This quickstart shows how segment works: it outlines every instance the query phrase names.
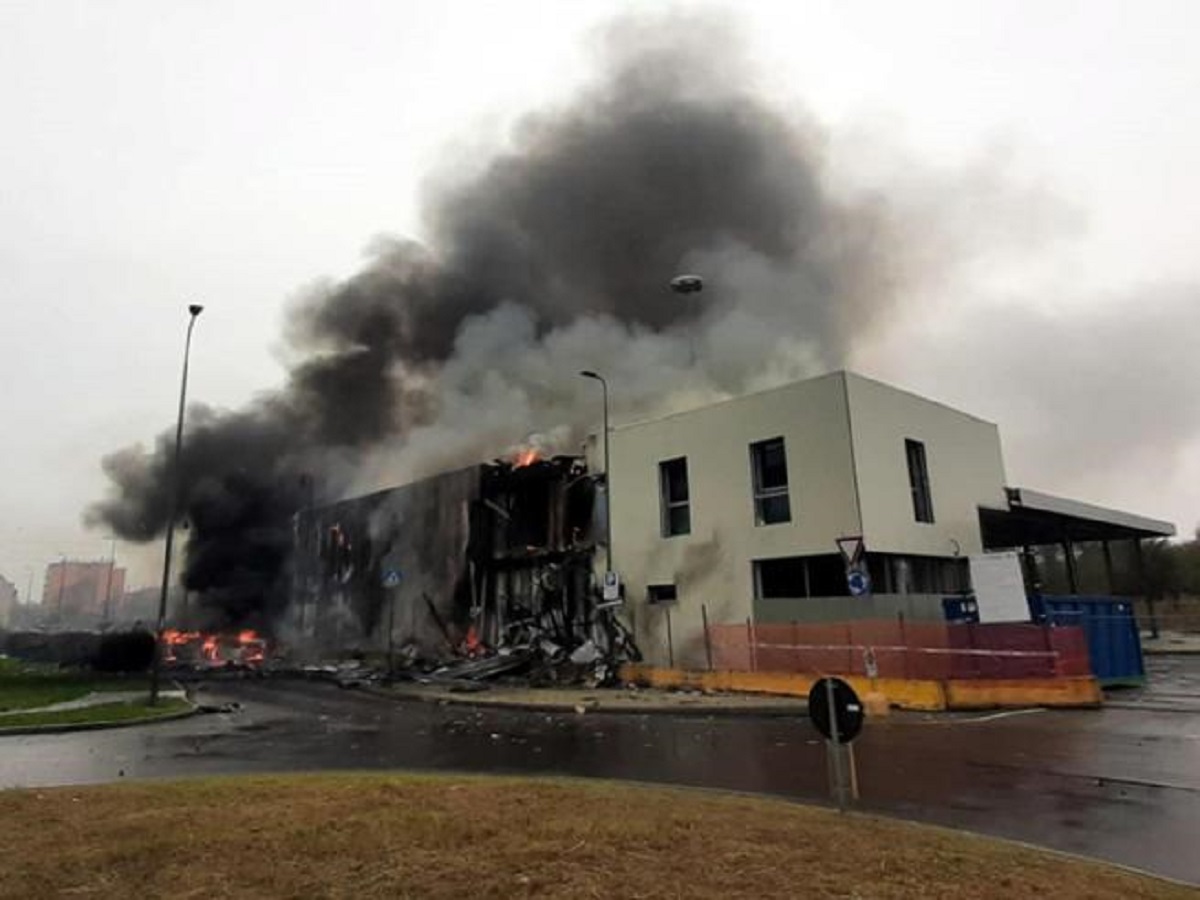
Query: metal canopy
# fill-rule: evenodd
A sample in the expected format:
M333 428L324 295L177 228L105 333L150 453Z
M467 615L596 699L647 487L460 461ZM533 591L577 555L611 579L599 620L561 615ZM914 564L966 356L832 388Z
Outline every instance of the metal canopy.
M983 547L989 550L1056 544L1065 542L1110 541L1174 536L1176 528L1170 523L1054 496L1023 488L1006 488L1009 509L979 508Z

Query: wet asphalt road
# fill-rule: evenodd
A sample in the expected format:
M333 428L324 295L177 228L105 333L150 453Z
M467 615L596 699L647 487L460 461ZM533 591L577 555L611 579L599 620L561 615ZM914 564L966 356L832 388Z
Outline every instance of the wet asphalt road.
M103 782L119 779L327 769L436 769L509 773L548 773L664 782L822 800L826 797L824 749L807 721L776 718L702 718L654 715L537 713L396 701L316 683L274 680L212 683L202 692L204 700L241 702L241 710L145 727L74 734L0 738L0 787ZM1120 695L1115 706L1099 711L1040 711L959 717L904 715L869 724L856 746L864 808L1029 842L1106 859L1200 884L1200 659L1156 661L1160 676L1152 689Z

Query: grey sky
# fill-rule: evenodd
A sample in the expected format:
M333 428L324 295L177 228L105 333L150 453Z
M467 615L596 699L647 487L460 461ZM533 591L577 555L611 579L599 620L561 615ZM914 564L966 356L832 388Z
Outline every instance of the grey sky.
M0 291L5 309L0 417L7 429L0 494L0 571L25 588L27 566L39 570L60 552L99 556L106 544L79 526L80 510L103 491L100 456L133 440L151 438L172 418L186 301L207 304L197 331L193 397L231 407L281 380L277 352L284 302L315 278L349 275L377 233L418 234L422 178L502 139L513 116L567 93L587 72L587 32L629 3L78 3L0 2L0 103L6 126L0 145ZM1200 13L1195 4L952 3L737 4L764 73L762 87L826 130L830 154L878 177L897 205L959 252L954 267L908 310L859 368L1000 421L1012 480L1175 520L1186 533L1200 520L1200 443L1193 403L1172 411L1165 401L1189 397L1199 365L1185 356L1196 319L1200 266L1191 245L1200 205L1200 123L1194 110L1200 75L1192 44ZM1062 462L1079 428L1043 410L1042 386L1055 385L1067 410L1094 406L1122 419L1093 439L1100 448L1085 467ZM1111 435L1133 427L1161 437L1164 453L1121 458ZM1077 346L1081 337L1112 343L1130 333L1139 348L1106 366L1102 348ZM1087 387L1091 371L1105 371L1104 394L1122 401L1103 404Z

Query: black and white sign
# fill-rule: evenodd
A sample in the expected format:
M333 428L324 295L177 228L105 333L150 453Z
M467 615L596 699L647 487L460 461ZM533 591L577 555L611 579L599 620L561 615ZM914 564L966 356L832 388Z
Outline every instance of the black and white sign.
M621 588L619 574L614 571L605 571L603 578L603 586L602 599L605 601L617 601L621 599Z
M847 744L854 740L860 732L864 721L864 709L854 690L843 680L836 678L823 678L814 683L808 697L808 713L815 728L828 740L833 740L841 744ZM831 715L830 702L831 694L834 715ZM836 739L832 727L836 721Z

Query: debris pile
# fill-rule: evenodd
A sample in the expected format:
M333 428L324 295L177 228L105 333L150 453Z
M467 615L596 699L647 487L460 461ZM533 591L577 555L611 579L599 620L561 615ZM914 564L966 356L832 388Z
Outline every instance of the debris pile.
M418 680L466 689L480 689L483 683L517 678L533 686L582 685L592 687L616 684L618 665L628 661L639 661L641 656L629 633L609 608L596 611L594 622L582 629L564 628L560 619L555 627L547 624L546 619L553 621L555 617L537 617L513 623L507 632L508 641L493 650L480 644L470 632L461 657L420 676Z

